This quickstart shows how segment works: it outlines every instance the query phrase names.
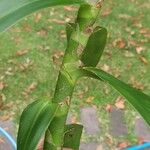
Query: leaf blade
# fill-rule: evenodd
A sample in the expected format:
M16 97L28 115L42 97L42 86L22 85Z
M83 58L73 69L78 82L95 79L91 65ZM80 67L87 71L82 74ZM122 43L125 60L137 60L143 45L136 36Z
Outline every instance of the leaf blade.
M107 30L104 28L100 27L96 27L94 32L91 34L89 38L86 46L81 56L81 60L86 67L91 67L89 66L93 67L97 65L100 59L100 57L101 57L106 44L107 34Z
M92 73L98 77L102 80L107 82L112 86L121 94L125 97L128 101L140 114L143 118L148 124L150 127L150 116L149 118L150 110L150 96L147 95L137 90L125 83L114 77L106 72L103 71L95 68L92 68L88 67L90 68L85 68L85 70L90 72L91 73Z
M53 6L62 5L82 4L85 3L85 0L43 0L24 0L1 0L0 3L0 32L4 31L5 30L11 26L17 21L24 17L25 16L30 14L40 9Z
M17 142L17 150L26 150L26 149L30 150L34 150L43 133L45 132L54 116L55 112L57 109L56 104L53 104L48 101L36 101L29 105L23 112L20 120L20 124L18 133Z

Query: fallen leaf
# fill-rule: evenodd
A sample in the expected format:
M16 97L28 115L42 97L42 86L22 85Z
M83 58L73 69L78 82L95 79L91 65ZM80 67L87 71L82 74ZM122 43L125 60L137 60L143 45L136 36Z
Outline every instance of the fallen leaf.
M110 70L110 66L109 66L106 64L105 64L100 68L103 70L107 72Z
M104 10L101 14L101 16L105 17L111 14L112 10L112 8L108 8Z
M48 30L44 28L40 29L37 33L37 35L44 37L48 35Z
M64 9L67 11L75 11L77 9L75 7L71 6L64 6Z
M111 104L107 104L105 110L106 108L106 111L110 113L111 111L112 113L112 108L113 108Z
M106 95L108 95L110 91L107 85L104 85L103 90Z
M141 34L145 34L150 33L150 29L148 28L141 28L140 31Z
M91 96L87 98L86 101L88 103L92 103L95 97Z
M83 99L84 97L85 92L81 91L80 90L77 94L77 96L80 98L78 99Z
M138 144L143 144L145 142L144 138L140 137L139 139L138 137Z
M35 13L35 22L37 23L41 20L42 16L42 14L40 13Z
M4 95L0 94L0 108L1 110L4 105L4 101L3 103L4 99L3 101L3 96Z
M126 44L126 41L124 39L120 38L113 41L113 46L121 49L125 48Z
M130 15L126 14L120 14L118 15L119 19L130 19L132 17Z
M28 87L26 90L28 92L30 92L36 89L37 85L38 85L37 82L32 82Z
M22 56L28 53L28 50L27 49L24 49L20 50L16 52L16 56Z
M138 46L138 45L137 41L133 40L129 40L128 42L129 46Z
M124 54L125 57L130 58L134 57L135 55L131 52L126 50Z
M52 22L58 24L63 25L67 22L66 21L55 19L50 19L47 21Z
M33 61L28 58L27 58L24 63L20 64L20 66L19 66L22 71L25 71L26 70L33 65Z
M129 146L129 142L125 141L126 142L119 143L117 147L122 150L123 149L128 147Z
M113 144L113 140L112 136L108 135L107 135L105 140L106 144L111 145Z
M118 109L124 109L125 107L125 102L123 98L119 96L116 100L115 105Z
M0 81L0 91L4 89L6 86L6 84L2 81Z
M139 46L140 47L136 47L136 50L137 54L141 54L145 49L144 48Z
M13 76L14 74L13 69L11 67L7 68L7 70L5 72L5 74L9 76Z
M0 137L0 145L5 143L5 142L4 138Z
M140 90L144 90L145 87L144 84L143 84L136 80L134 76L131 76L129 80L129 83L135 88Z
M75 116L74 115L71 119L71 123L74 124L78 123L77 122L77 117Z
M60 65L61 63L59 59L64 56L64 52L62 51L56 50L56 52L52 55L52 59L55 64Z
M147 65L149 63L147 59L143 56L139 56L139 58L141 61L143 63Z
M116 68L112 69L112 73L117 79L120 75L121 77L121 70L120 69L115 67Z
M144 37L149 38L150 38L150 29L148 28L144 28L144 27L140 29L140 32Z
M23 28L26 33L27 32L31 32L32 30L32 28L30 24L26 23L23 25Z
M66 34L65 30L60 30L59 35L60 33L60 37L65 38L66 38Z
M23 96L27 98L31 92L37 88L38 83L36 82L32 82L22 93Z
M9 120L12 116L9 114L1 116L0 115L0 120L5 121Z

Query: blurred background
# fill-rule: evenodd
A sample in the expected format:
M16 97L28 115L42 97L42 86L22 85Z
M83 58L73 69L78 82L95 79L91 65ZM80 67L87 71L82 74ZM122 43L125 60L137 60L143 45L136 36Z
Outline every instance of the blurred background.
M0 35L0 125L7 129L13 128L16 131L12 134L16 135L20 114L26 106L33 101L39 99L48 98L50 99L53 95L55 84L56 86L57 77L64 53L66 45L65 24L68 22L73 22L77 12L78 8L77 6L68 6L64 7L58 7L45 9L37 12L25 18L6 32ZM150 141L150 130L131 105L112 88L105 83L95 81L95 80L83 78L84 79L79 80L74 92L71 108L67 122L70 123L81 123L85 126L82 138L81 150L88 150L105 149L114 150L121 149L128 146L141 143L145 141ZM107 28L109 34L108 36L107 45L101 60L97 66L125 82L149 95L150 95L150 10L150 0L108 0L110 1L105 1L97 24ZM2 138L0 138L1 145L5 143ZM2 146L0 150L3 150Z

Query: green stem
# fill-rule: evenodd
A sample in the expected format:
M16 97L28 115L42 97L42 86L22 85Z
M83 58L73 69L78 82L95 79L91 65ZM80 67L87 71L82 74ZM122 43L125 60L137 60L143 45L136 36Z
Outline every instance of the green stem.
M67 47L64 57L63 61L58 78L54 95L52 102L58 104L58 110L56 115L50 125L46 133L45 138L44 146L44 150L57 150L63 148L64 130L68 113L70 106L72 96L74 88L76 84L77 78L78 80L79 60L77 54L77 50L79 45L83 43L82 42L80 38L73 38L79 36L87 33L85 33L86 29L93 26L97 18L99 12L99 8L89 5L82 5L79 10L74 29L70 32L67 33L68 44ZM84 37L85 44L88 38L88 35ZM46 145L48 144L49 146Z

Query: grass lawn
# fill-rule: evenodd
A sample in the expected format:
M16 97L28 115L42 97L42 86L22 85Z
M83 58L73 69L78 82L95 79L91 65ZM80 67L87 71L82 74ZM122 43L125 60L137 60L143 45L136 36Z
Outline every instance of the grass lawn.
M20 115L25 106L35 100L45 98L43 97L52 98L60 65L62 60L62 56L66 46L65 31L65 22L73 20L76 14L77 7L57 7L53 8L49 8L38 12L25 18L20 22L6 32L0 35L0 80L1 84L0 97L0 119L6 120L14 117L17 123ZM105 70L142 91L150 95L150 27L149 29L150 19L149 15L150 11L150 0L111 0L105 2L98 24L107 28L109 35L106 48L98 67ZM98 114L101 123L102 133L97 137L93 137L92 140L103 141L111 137L108 132L108 112L106 109L107 104L114 105L119 96L119 95L116 91L106 84L89 79L83 79L79 81L74 93L71 110L75 121L79 121L79 116L80 108L85 106L92 105L96 106L100 110ZM138 140L135 136L133 130L134 118L138 115L129 104L125 102L125 121L128 127L129 133L127 136L120 138L113 138L111 145L114 150L118 142L128 141L133 144L138 142ZM91 140L91 137L83 136L83 140Z

